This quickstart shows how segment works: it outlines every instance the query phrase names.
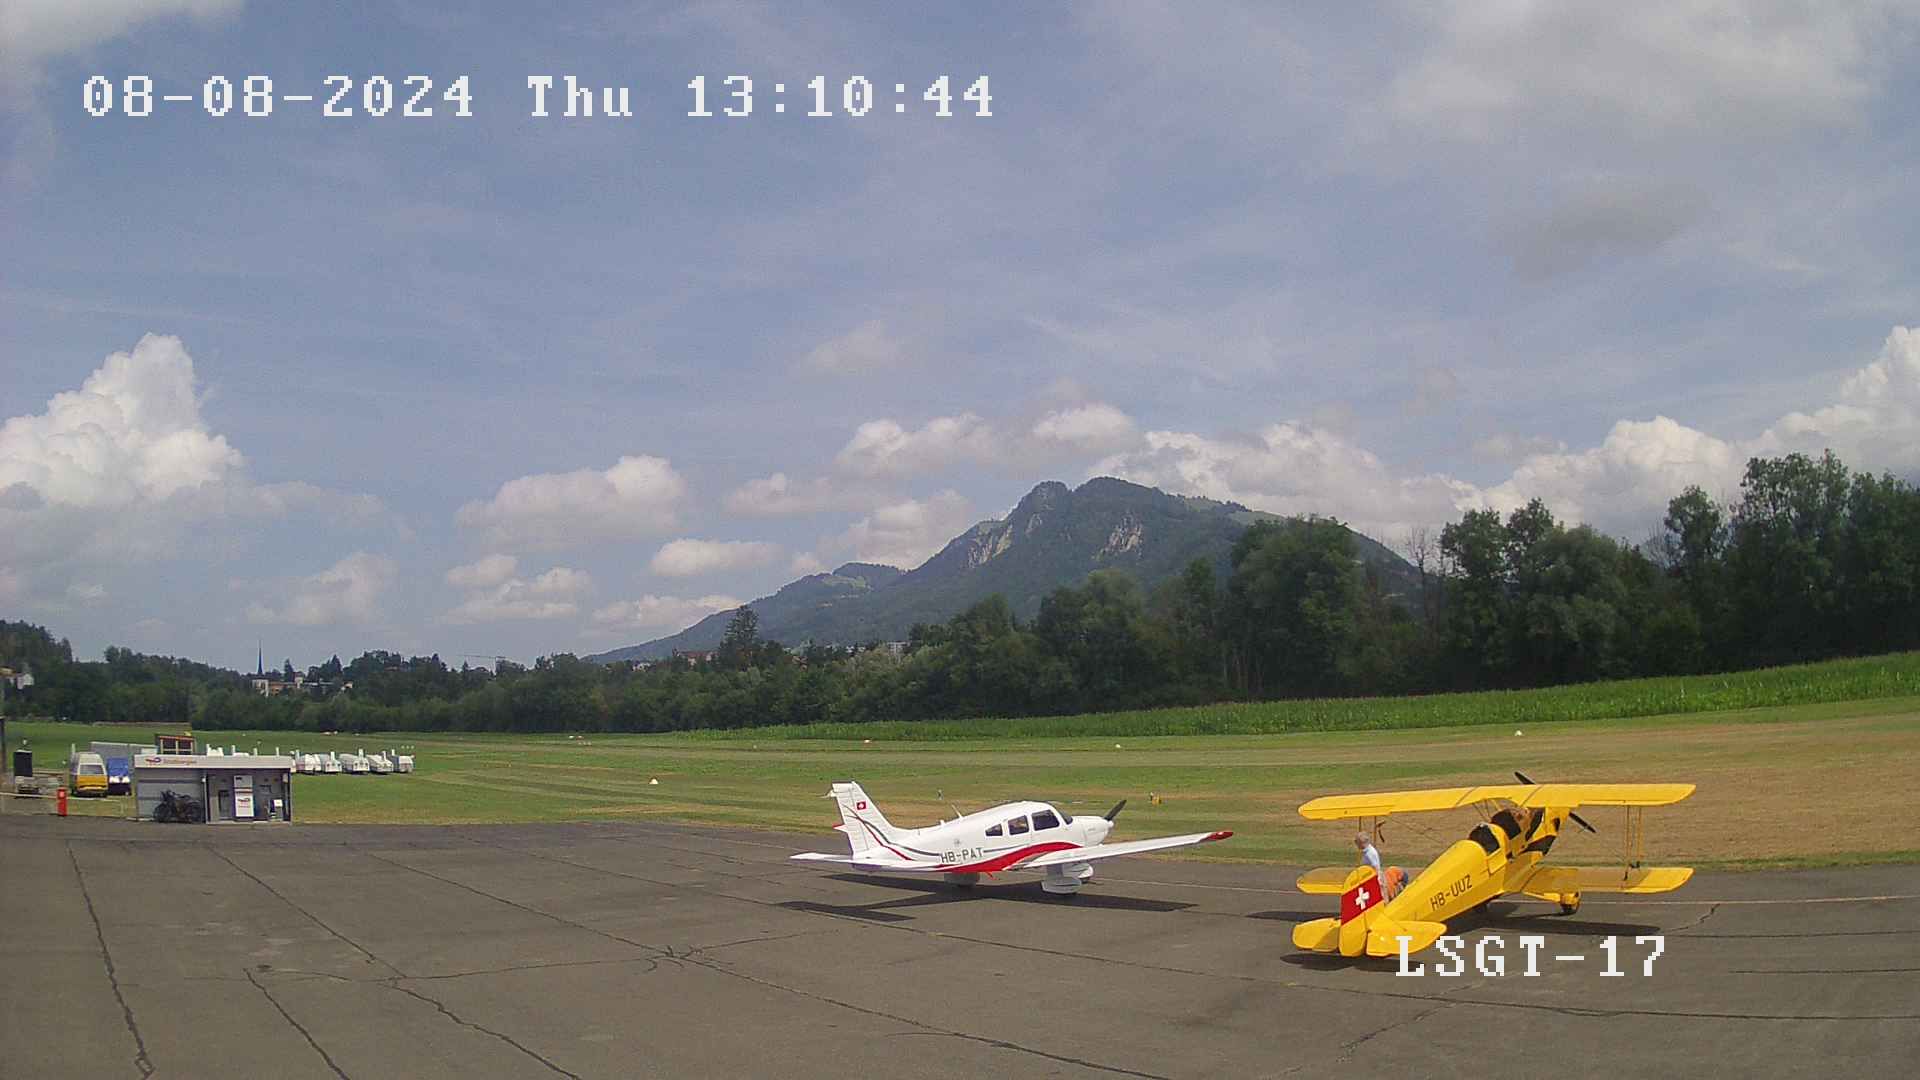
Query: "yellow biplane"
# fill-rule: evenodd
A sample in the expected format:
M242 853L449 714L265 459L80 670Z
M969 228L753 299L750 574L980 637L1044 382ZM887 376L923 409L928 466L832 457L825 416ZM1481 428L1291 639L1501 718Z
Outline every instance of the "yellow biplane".
M1310 820L1378 821L1394 814L1482 807L1485 819L1389 898L1373 867L1326 867L1308 871L1296 881L1301 892L1342 895L1340 916L1296 924L1292 937L1296 948L1349 956L1389 957L1409 953L1429 948L1446 930L1445 922L1503 896L1516 893L1559 904L1563 913L1573 914L1586 892L1657 893L1676 889L1693 875L1690 867L1642 867L1644 836L1643 807L1674 804L1694 792L1693 784L1535 784L1516 771L1517 784L1322 797L1301 805L1300 814ZM1540 865L1569 819L1592 833L1596 830L1573 810L1581 805L1626 807L1625 855L1621 869L1550 867Z

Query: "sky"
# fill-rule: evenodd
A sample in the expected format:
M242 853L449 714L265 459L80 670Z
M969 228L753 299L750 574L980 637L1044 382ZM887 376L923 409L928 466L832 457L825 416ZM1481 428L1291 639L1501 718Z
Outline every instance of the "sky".
M1856 469L1920 477L1920 133L1920 10L1910 3L1455 0L1296 8L1259 2L914 5L837 3L264 4L254 0L0 0L0 617L43 623L89 657L112 644L242 668L384 649L476 663L632 645L850 559L913 566L1041 481L1109 475L1282 513L1331 514L1392 545L1474 510L1543 498L1559 517L1640 542L1686 484L1732 499L1748 457L1831 448ZM593 91L595 116L561 116L566 75ZM245 115L247 76L272 79L272 114ZM232 108L209 115L210 77L231 80ZM629 116L606 116L604 88L626 88ZM144 74L156 96L145 116L126 86ZM528 79L555 80L541 118ZM925 95L945 75L950 117ZM464 75L468 115L444 95ZM810 117L818 75L831 115Z

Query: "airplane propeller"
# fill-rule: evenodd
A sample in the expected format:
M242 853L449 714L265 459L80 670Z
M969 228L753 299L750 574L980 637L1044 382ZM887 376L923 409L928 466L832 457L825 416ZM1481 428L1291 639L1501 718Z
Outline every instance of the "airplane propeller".
M1590 833L1597 834L1597 830L1592 826L1576 812L1569 810L1568 817ZM1513 774L1521 783L1531 785L1535 782L1517 770Z
M1127 800L1123 799L1103 816L1110 823L1114 821L1126 804Z

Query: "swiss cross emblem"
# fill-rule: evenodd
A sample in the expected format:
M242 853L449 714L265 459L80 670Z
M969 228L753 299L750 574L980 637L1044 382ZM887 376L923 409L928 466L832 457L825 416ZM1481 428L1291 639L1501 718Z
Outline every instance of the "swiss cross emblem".
M864 811L868 806L866 801L863 800L856 803L856 810Z
M1343 923L1358 917L1367 909L1381 902L1381 890L1376 876L1369 874L1364 880L1343 894L1341 906L1341 919Z

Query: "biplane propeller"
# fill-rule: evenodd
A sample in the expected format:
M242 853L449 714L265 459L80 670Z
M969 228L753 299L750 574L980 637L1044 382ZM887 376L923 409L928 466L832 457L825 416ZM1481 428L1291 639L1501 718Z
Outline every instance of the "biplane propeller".
M1498 807L1390 897L1372 866L1319 868L1303 874L1296 883L1302 893L1341 895L1340 916L1297 923L1291 937L1298 948L1350 956L1385 957L1424 950L1446 932L1445 922L1505 895L1520 894L1558 904L1564 915L1576 913L1584 892L1657 893L1676 889L1693 875L1690 867L1641 867L1639 847L1644 841L1643 808L1674 804L1694 793L1693 784L1538 784L1516 771L1520 784L1330 796L1307 801L1298 811L1309 820L1381 820L1393 814L1452 810L1480 805ZM1620 870L1541 865L1567 820L1598 833L1574 808L1597 805L1627 808L1626 853Z

